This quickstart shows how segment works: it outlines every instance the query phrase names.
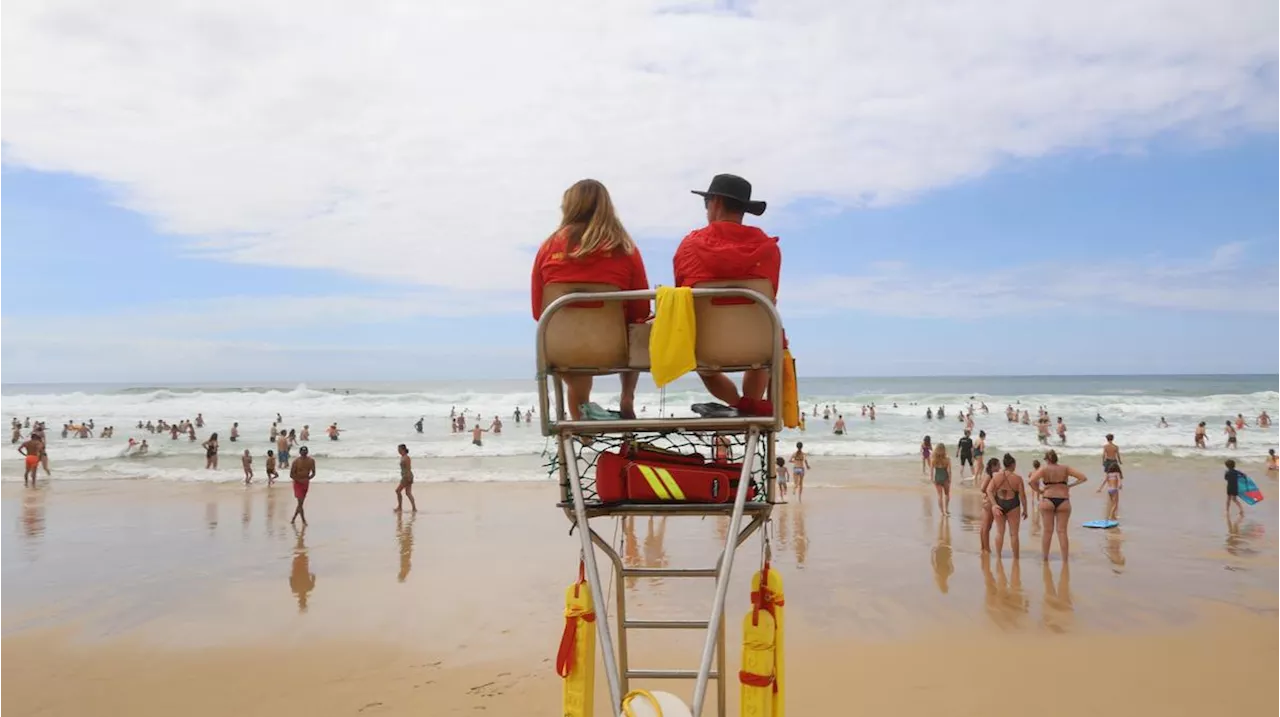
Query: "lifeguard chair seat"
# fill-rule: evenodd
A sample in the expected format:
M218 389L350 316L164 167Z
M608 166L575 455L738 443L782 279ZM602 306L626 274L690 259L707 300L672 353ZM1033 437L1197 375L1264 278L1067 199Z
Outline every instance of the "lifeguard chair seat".
M696 357L699 368L717 370L729 368L762 367L771 364L773 351L773 324L767 309L747 299L696 297L695 302L696 324ZM773 285L765 279L742 279L701 282L694 288L741 288L755 291L770 299L774 297Z
M567 306L549 318L545 336L546 355L549 366L554 370L594 371L604 374L628 368L628 327L624 311L624 301L589 301ZM543 309L562 296L574 293L587 293L618 292L620 288L611 284L580 282L547 283L543 293Z

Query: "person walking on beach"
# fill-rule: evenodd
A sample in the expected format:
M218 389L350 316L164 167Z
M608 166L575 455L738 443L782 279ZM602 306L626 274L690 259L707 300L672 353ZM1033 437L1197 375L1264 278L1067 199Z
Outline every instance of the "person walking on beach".
M277 466L277 461L273 451L269 449L266 454L265 465L264 469L267 477L268 486L272 486L278 477Z
M1064 563L1069 559L1069 545L1068 528L1071 512L1070 489L1087 481L1087 477L1071 467L1059 464L1059 459L1056 451L1051 449L1045 453L1045 464L1031 476L1030 483L1033 489L1044 494L1038 509L1043 521L1042 550L1043 560L1048 561L1053 535L1058 534L1059 547Z
M789 481L789 473L785 459L779 456L776 460L776 474L777 484L779 491L779 497L785 501L787 488Z
M539 320L545 308L544 291L548 285L558 283L587 282L608 284L623 290L648 290L649 282L641 254L616 213L607 188L597 180L583 179L570 186L562 196L560 225L538 248L531 274L531 307L534 320ZM593 376L585 374L568 374L561 377L567 390L570 418L581 421L584 406L590 403ZM634 398L639 375L636 371L620 372L621 388L619 411L623 419L635 419ZM627 324L643 324L651 312L650 300L641 299L624 302L623 310ZM461 431L465 430L465 408Z
M950 491L952 478L952 465L944 444L939 442L933 448L931 455L931 464L933 468L933 483L937 494L940 513L944 516L949 516Z
M1003 458L1003 469L991 479L987 487L987 495L990 501L993 519L996 530L995 553L1001 556L1007 529L1010 539L1013 560L1017 561L1020 557L1020 522L1027 518L1027 498L1022 477L1016 473L1016 461L1011 454L1006 453Z
M792 466L792 471L795 481L795 492L798 500L802 501L804 478L810 467L807 454L803 451L803 442L797 442L795 451L790 458L790 462Z
M242 456L242 466L245 478L244 480L245 486L250 485L252 479L254 475L252 463L252 456L249 449L245 449Z
M1102 450L1102 460L1104 473L1111 473L1114 466L1117 470L1122 463L1120 449L1114 442L1114 435L1110 433L1106 435L1106 442Z
M297 504L291 522L292 524L301 517L303 526L307 525L304 508L304 504L308 493L311 480L315 477L316 467L314 459L308 456L308 447L304 446L299 451L300 455L293 463L290 469L290 477L293 482L293 489Z
M41 456L43 449L43 441L34 434L19 446L17 451L24 456L24 486L28 485L28 478L31 486L35 486L37 478L37 472L40 466Z
M1232 449L1237 449L1237 430L1230 421L1226 421L1226 426L1224 432L1227 436L1226 447Z
M930 436L926 435L923 439L920 449L922 462L922 475L928 476L928 469L930 465L930 460L933 448Z
M1236 463L1232 458L1225 461L1226 472L1223 475L1226 482L1227 499L1226 500L1226 512L1229 518L1230 511L1233 503L1239 512L1239 517L1243 518L1244 514L1243 505L1239 498L1239 493L1240 479L1242 475L1236 468Z
M218 433L213 433L202 445L206 452L206 469L216 470L218 467Z
M400 481L395 491L397 504L394 512L402 512L403 497L407 495L411 505L411 512L417 513L416 504L412 491L414 479L409 451L405 444L400 444L397 449L400 456L399 466L400 470Z

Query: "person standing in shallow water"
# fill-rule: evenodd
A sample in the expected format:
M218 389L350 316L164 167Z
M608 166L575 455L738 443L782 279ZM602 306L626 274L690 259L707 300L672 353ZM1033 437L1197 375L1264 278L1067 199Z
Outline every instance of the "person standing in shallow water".
M1001 556L1007 529L1010 537L1012 556L1015 561L1020 559L1020 522L1027 518L1027 499L1022 477L1016 473L1016 461L1012 455L1006 453L1003 458L1003 469L994 475L987 487L987 495L990 501L996 533L995 542L995 553Z
M405 444L400 444L397 449L400 456L399 464L400 472L400 481L395 491L397 504L395 509L397 513L402 512L403 497L407 495L411 505L411 512L417 513L416 504L412 491L414 479L409 451Z
M216 470L218 467L218 433L213 433L202 445L206 451L206 469Z
M1042 558L1047 562L1054 534L1058 535L1060 551L1064 562L1069 559L1069 548L1068 527L1072 508L1070 501L1070 489L1087 481L1087 477L1071 467L1059 464L1059 459L1056 451L1050 450L1045 453L1045 464L1033 473L1030 480L1031 487L1043 495L1039 508L1043 523L1042 544ZM1070 482L1073 477L1076 481Z
M314 459L309 456L308 447L302 446L299 452L299 457L293 461L290 467L290 477L293 482L294 495L297 501L295 512L290 522L294 523L297 519L301 518L303 526L307 525L304 507L305 501L308 494L311 480L315 477L316 467Z

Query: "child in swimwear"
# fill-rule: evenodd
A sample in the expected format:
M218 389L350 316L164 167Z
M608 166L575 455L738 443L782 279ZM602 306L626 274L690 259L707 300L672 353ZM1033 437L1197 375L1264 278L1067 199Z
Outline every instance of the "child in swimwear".
M1267 458L1266 459L1266 471L1273 473L1280 470L1280 462L1277 457L1276 450L1274 449L1269 449Z
M796 446L796 450L792 455L790 461L795 481L795 490L798 500L802 501L803 485L804 478L810 466L807 459L807 455L803 450L803 442L797 442Z
M790 474L784 458L780 457L776 459L777 471L777 482L780 498L785 500L787 488L789 482Z
M1239 479L1242 475L1236 468L1235 460L1229 459L1225 461L1226 470L1224 476L1226 483L1226 512L1229 517L1231 506L1234 504L1237 508L1242 519L1244 515L1243 504L1239 498Z
M273 450L268 450L266 454L265 469L268 480L268 486L273 485L278 476L276 468L276 458Z
M1103 481L1096 492L1100 492L1105 488L1108 495L1108 507L1107 520L1118 521L1118 510L1119 498L1123 477L1119 464L1110 460L1107 464L1107 471Z
M245 485L249 485L253 477L252 456L250 450L246 449L243 453L242 460L242 465L245 477Z

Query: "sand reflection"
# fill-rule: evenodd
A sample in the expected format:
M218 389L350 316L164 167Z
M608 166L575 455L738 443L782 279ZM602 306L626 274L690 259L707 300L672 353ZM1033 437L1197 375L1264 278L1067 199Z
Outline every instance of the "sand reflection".
M396 513L396 522L399 556L398 582L404 583L411 570L414 538L413 533L413 525L416 518L416 513L412 513L406 522L403 513Z
M1069 631L1074 626L1074 610L1070 589L1070 563L1066 561L1060 563L1060 571L1056 585L1049 561L1042 561L1042 574L1044 589L1042 616L1042 624L1051 631L1061 633Z
M951 543L951 529L949 519L945 516L939 519L937 538L931 553L931 563L933 570L935 582L940 592L946 594L949 590L949 579L954 572L953 553Z
M1025 617L1029 612L1030 602L1022 588L1020 560L1013 559L1007 575L1003 558L993 558L992 554L987 553L980 556L985 588L985 607L990 620L1002 629L1009 631L1022 629L1025 625Z
M307 612L309 595L316 587L316 575L310 571L308 550L305 543L306 526L299 529L295 527L296 540L289 581L292 592L296 597L299 613Z
M22 532L25 538L34 539L41 537L45 530L45 490L34 486L24 492L22 506Z

